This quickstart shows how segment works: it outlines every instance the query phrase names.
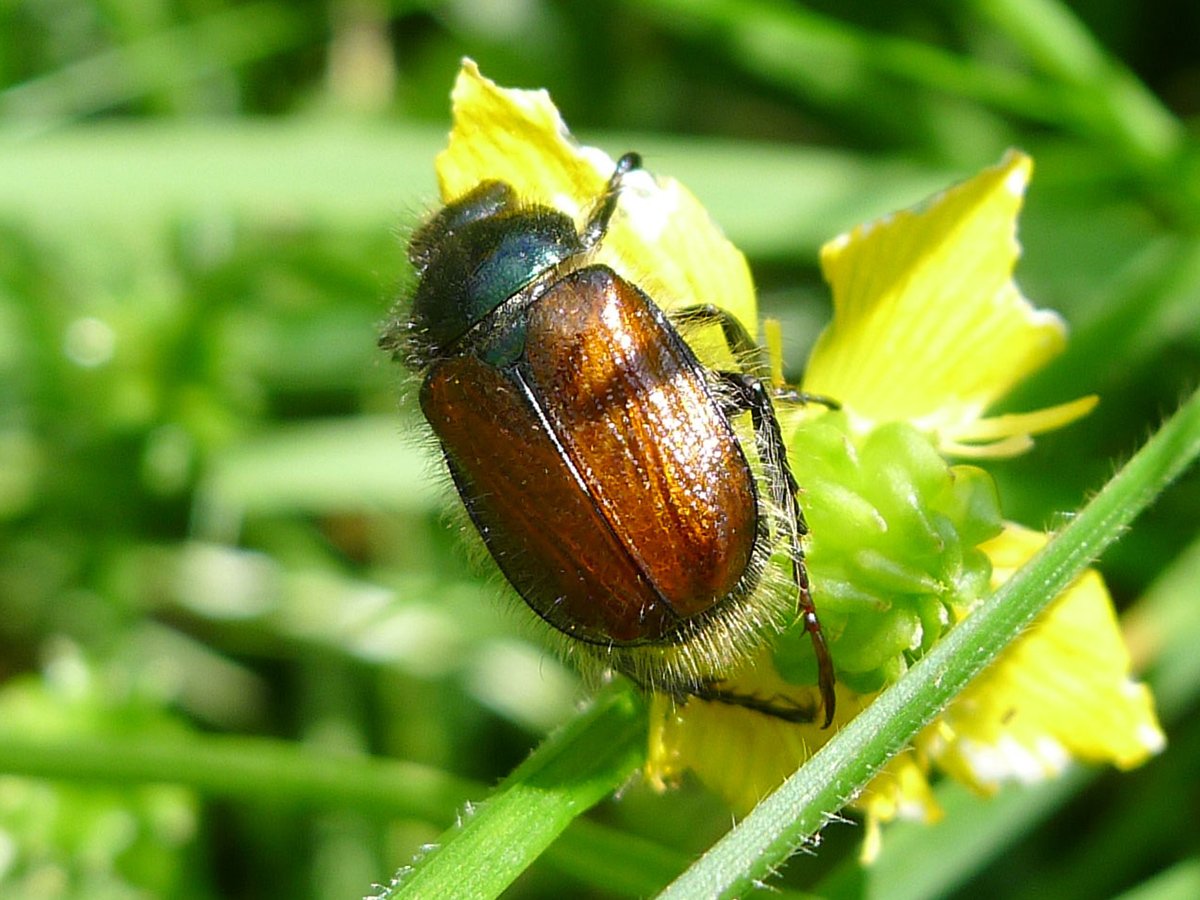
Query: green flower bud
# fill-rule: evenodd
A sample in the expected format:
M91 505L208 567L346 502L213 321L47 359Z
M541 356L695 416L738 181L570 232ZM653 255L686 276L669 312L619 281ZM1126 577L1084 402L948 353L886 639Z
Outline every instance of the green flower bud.
M949 466L926 435L906 423L889 423L860 436L853 432L844 413L832 412L800 425L791 440L791 459L810 531L806 558L814 597L831 648L839 680L861 693L877 690L899 677L948 627L990 590L991 564L977 545L1000 533L1002 525L996 489L990 475L973 466ZM774 659L781 676L794 683L813 683L816 664L801 628L793 628L779 641Z

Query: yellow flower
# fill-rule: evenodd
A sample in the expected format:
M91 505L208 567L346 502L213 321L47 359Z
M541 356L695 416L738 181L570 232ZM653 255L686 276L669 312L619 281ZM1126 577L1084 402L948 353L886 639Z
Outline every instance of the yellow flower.
M482 76L473 60L465 60L452 94L454 121L448 146L435 161L442 200L450 203L486 179L506 181L524 201L563 210L581 224L613 172L615 161L600 150L576 145L546 91L504 89ZM749 324L757 322L755 292L746 260L711 221L697 199L676 181L637 171L624 179L620 205L596 257L639 286L666 308L700 304L719 296L721 305Z
M661 787L690 769L741 813L755 805L938 638L1039 547L1045 537L1001 522L994 484L983 470L945 462L945 455L988 457L1022 452L1035 434L1062 426L1093 408L1092 396L1034 412L987 417L987 409L1065 345L1065 326L1055 314L1035 309L1014 285L1016 218L1032 168L1028 157L1012 152L998 165L912 210L899 212L834 239L822 250L821 265L833 291L834 316L810 358L804 389L839 399L844 409L783 416L811 530L808 559L816 597L838 668L838 710L833 729L798 725L729 704L653 699L647 778ZM878 847L880 824L898 817L933 819L939 815L927 778L933 767L984 792L1010 779L1031 780L1057 772L1072 759L1135 766L1164 744L1148 690L1133 681L1110 601L1099 574L1089 571L866 788L854 804L868 818L867 856ZM485 179L504 179L527 201L560 208L581 223L614 168L604 153L575 145L546 93L500 89L465 61L454 91L454 129L437 165L443 199L451 202ZM624 183L617 214L597 256L670 309L716 299L756 332L756 305L747 263L679 183L636 171ZM788 696L815 708L808 643L789 633L769 652L726 680L733 691L761 697Z
M1165 738L1155 719L1149 688L1129 678L1130 658L1121 636L1107 589L1098 573L1090 569L1050 606L1026 634L959 696L945 714L918 737L917 748L950 775L985 794L1007 780L1028 782L1059 773L1070 759L1112 763L1124 769L1137 765L1164 746ZM995 585L1003 582L1046 543L1046 536L1011 524L984 548L993 561Z
M836 313L811 354L805 377L805 389L839 398L863 428L892 421L907 421L935 437L941 450L962 455L1001 455L1021 452L1030 446L1029 434L1057 428L1090 411L1097 400L1089 397L1029 414L982 418L982 412L1065 347L1066 328L1056 313L1032 308L1011 278L1019 250L1015 233L1016 219L1033 166L1029 157L1012 151L1001 164L931 200L926 207L898 212L833 239L821 251L822 270L833 291Z

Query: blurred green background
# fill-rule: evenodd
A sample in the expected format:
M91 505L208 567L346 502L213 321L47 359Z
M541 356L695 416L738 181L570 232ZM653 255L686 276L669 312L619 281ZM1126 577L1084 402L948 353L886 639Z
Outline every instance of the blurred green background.
M1182 0L986 0L927 2L493 2L46 0L0 3L0 772L0 846L0 897L360 897L406 862L575 709L584 693L493 578L466 562L450 499L396 372L374 345L387 310L408 279L402 237L436 201L432 162L448 127L448 91L464 54L502 85L548 88L576 134L614 154L636 147L652 169L684 180L751 259L767 312L783 320L794 375L829 310L815 262L820 243L857 222L912 203L1022 146L1038 163L1021 230L1025 253L1018 276L1029 297L1064 314L1075 334L1070 350L1007 403L1014 410L1099 392L1099 410L1021 459L994 466L1011 518L1051 529L1098 487L1200 378L1200 5ZM793 861L785 882L834 896L1200 896L1200 539L1200 483L1194 473L1175 486L1103 561L1138 659L1158 690L1171 748L1133 775L1093 772L984 803L945 788L946 827L892 829L876 872L864 876L853 863L861 829L831 825L819 856ZM594 818L687 859L728 828L729 814L694 784L662 798L635 784ZM608 896L618 890L605 875L560 853L517 883L515 896Z

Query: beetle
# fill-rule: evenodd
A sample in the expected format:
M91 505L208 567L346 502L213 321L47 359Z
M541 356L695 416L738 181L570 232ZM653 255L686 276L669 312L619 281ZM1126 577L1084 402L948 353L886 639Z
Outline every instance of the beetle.
M642 161L631 152L622 157L582 227L560 210L520 201L508 183L489 179L444 207L414 233L407 252L418 276L415 291L389 324L379 343L418 374L420 404L467 512L500 570L532 610L564 637L568 648L628 676L645 689L740 705L793 721L814 721L816 709L737 693L722 686L722 679L797 616L815 648L825 727L833 720L834 668L810 591L801 541L807 530L772 399L812 399L772 385L762 351L739 321L716 305L690 306L670 318L636 285L592 258L618 208L622 182ZM707 370L678 329L718 324L740 367L734 371ZM777 548L790 558L790 592L781 592L764 577ZM758 468L752 467L733 420L749 413Z

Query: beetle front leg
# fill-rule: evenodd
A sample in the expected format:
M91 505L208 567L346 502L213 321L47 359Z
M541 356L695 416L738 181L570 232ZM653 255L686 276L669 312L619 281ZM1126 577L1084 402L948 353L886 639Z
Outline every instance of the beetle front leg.
M761 346L757 344L741 321L728 311L714 304L703 304L686 307L670 315L676 323L684 327L692 326L717 325L721 328L726 345L743 366L743 371L766 383L771 383L769 363ZM840 403L834 399L824 395L809 393L788 385L771 385L771 395L774 400L804 404L815 403L831 409L840 409Z

